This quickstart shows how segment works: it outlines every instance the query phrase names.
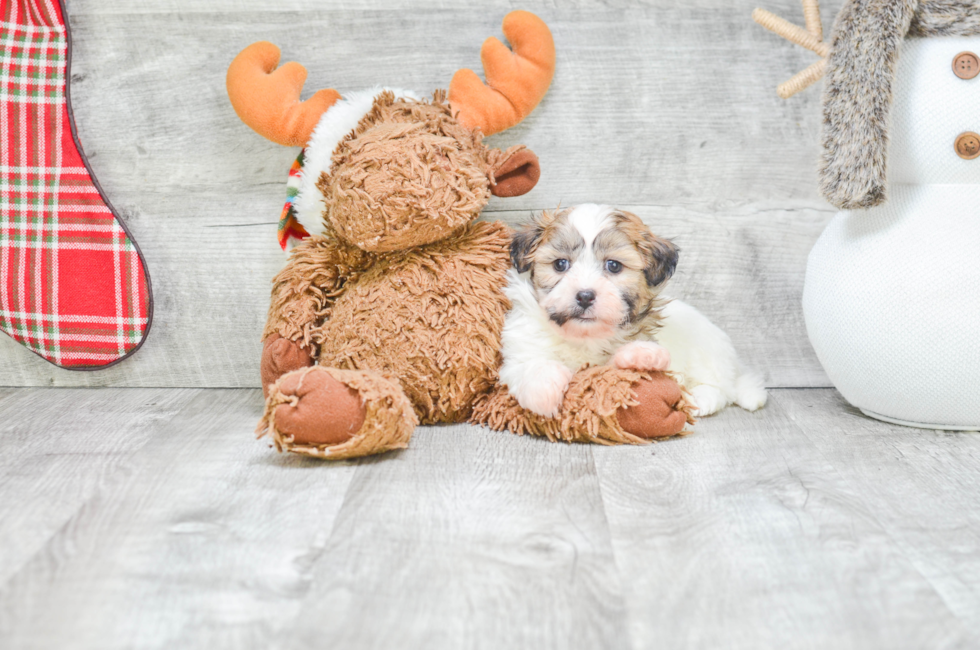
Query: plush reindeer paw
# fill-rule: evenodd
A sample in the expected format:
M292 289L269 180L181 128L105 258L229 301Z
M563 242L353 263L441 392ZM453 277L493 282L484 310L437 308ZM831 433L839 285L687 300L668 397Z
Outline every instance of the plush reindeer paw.
M261 379L264 397L268 397L270 387L282 376L294 370L306 367L312 366L314 362L309 352L298 343L281 337L277 334L272 334L265 340L260 365Z
M574 374L571 370L563 364L553 361L541 362L532 377L524 381L515 394L520 406L540 416L550 418L557 415L561 407L565 393Z
M333 445L345 442L351 438L361 429L366 417L366 410L359 393L318 367L306 372L294 372L282 378L275 387L279 404L275 406L274 421L279 434L298 444L311 445Z
M633 391L638 404L619 409L617 415L620 425L628 433L647 439L677 435L683 431L686 424L693 422L692 414L693 406L686 400L680 387L674 379L664 373L656 372L648 379L641 379L633 384Z
M260 437L271 435L277 450L330 459L344 459L369 455L406 447L418 420L411 403L397 381L371 370L346 370L314 365L288 373L271 386L263 414L256 431Z
M617 351L612 360L613 364L618 368L642 371L662 371L667 370L670 364L670 354L666 349L656 343L645 341L635 341L624 346Z

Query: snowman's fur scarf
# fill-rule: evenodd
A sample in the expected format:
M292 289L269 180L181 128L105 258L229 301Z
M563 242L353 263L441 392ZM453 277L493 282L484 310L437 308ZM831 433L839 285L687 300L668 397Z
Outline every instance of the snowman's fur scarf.
M971 36L980 34L980 5L974 0L926 0L918 3L918 9L912 19L908 35L916 37L931 36Z
M905 37L980 35L980 3L968 0L848 0L836 19L831 42L832 48L827 67L823 104L822 156L819 173L821 190L827 200L840 209L861 209L881 204L886 198L886 180L887 130L892 99L892 86L901 43Z

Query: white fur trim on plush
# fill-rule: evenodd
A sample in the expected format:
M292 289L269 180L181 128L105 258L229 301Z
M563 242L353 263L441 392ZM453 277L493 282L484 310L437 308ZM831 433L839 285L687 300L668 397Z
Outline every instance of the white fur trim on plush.
M415 92L396 88L378 87L372 89L350 92L332 106L320 119L307 144L304 165L299 177L299 188L294 204L297 221L311 234L322 234L324 230L323 214L324 208L323 196L316 186L322 172L330 170L332 156L342 140L355 129L360 121L370 110L377 95L386 90L393 92L396 97L421 100Z

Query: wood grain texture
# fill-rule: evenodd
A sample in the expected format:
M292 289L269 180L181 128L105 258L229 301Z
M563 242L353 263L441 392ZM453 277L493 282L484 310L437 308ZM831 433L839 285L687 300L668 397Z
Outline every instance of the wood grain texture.
M479 68L479 43L499 33L499 20L514 3L502 1L463 8L443 2L329 3L299 0L274 5L256 0L117 2L70 0L74 39L72 90L79 135L101 184L132 230L147 257L155 298L154 326L141 352L119 366L95 373L73 373L55 368L0 336L0 385L258 386L259 334L267 306L270 279L284 260L275 243L274 226L284 199L285 174L297 151L264 141L238 121L224 94L226 64L248 43L265 38L282 45L284 60L297 59L309 68L308 93L321 86L348 90L386 83L426 91L445 86L456 68ZM528 2L520 5L538 12L553 28L559 64L551 91L527 122L489 140L497 147L526 142L540 157L544 174L539 186L525 197L491 201L489 218L590 201L631 206L667 234L677 234L685 248L676 293L686 295L731 333L747 362L775 386L828 386L804 334L799 306L805 255L833 211L817 195L815 176L820 93L815 88L787 102L776 98L774 86L807 63L806 55L767 33L749 19L755 0L664 2ZM792 0L769 2L771 10L802 23L799 5ZM827 24L839 2L825 6Z
M318 560L355 467L344 463L328 465L299 457L278 455L251 433L262 409L259 390L151 391L166 408L143 402L134 414L126 388L97 391L24 391L34 404L44 403L39 416L21 429L40 438L59 414L57 398L69 403L78 423L51 441L62 455L69 449L82 456L102 447L114 448L125 471L118 471L90 494L58 498L52 493L62 484L44 473L35 477L33 495L25 483L16 494L3 489L0 507L22 517L45 518L60 514L72 500L83 502L58 528L48 527L46 543L0 585L0 648L267 648L291 618L309 586L309 570ZM117 441L131 432L130 422L156 418L148 437L138 450ZM113 398L121 404L100 426L88 423ZM4 539L21 540L32 528L14 529ZM3 402L4 420L19 414L9 402ZM181 404L176 414L169 410L176 401ZM72 434L90 441L82 446Z
M0 584L5 582L58 531L62 528L95 493L128 474L131 458L149 439L155 426L176 412L180 403L196 391L190 390L161 391L139 390L103 392L92 390L31 390L1 389L0 394L0 492Z
M284 645L293 648L620 648L628 646L622 588L614 562L590 447L550 443L463 425L419 430L408 450L361 463L313 580L314 586Z
M849 413L834 390L776 390L764 410L752 414L734 408L699 423L696 435L646 448L593 450L618 565L626 585L634 647L737 648L972 648L979 642L974 612L980 603L977 593L961 593L957 605L922 565L941 566L967 580L976 573L975 539L965 548L937 543L940 533L918 548L895 534L896 528L925 529L915 511L934 509L934 520L970 522L968 538L978 530L975 516L959 512L956 502L940 504L921 492L894 489L896 483L912 486L930 477L919 465L938 455L944 457L964 445L975 449L980 441L966 435L938 437L934 433L888 425ZM884 467L881 447L891 447L894 440L905 440L913 450L900 466ZM877 468L878 491L855 479L854 464L863 469ZM961 484L974 500L980 484L975 475ZM855 446L855 427L866 432L863 445ZM964 464L979 467L975 453Z
M259 390L105 389L100 390L22 389L0 391L0 569L0 648L208 648L606 648L974 648L980 644L976 502L980 496L980 439L977 435L923 431L874 422L847 408L833 389L776 390L764 410L750 414L733 407L699 423L693 435L648 446L609 448L551 443L467 426L419 428L408 450L348 463L327 463L278 454L250 434L261 405Z
M884 529L908 559L940 595L946 608L965 621L969 629L980 630L980 514L976 505L980 502L980 435L894 427L887 437L880 434L881 427L845 402L836 391L815 391L808 401L797 400L786 402L786 414L826 459L840 469L840 474L856 487ZM827 418L813 417L814 413L832 413L841 433L830 436L822 424Z

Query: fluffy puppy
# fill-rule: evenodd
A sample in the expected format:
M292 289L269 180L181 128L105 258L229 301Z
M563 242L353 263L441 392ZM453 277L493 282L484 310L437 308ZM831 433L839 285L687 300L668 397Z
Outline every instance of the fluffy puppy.
M636 215L607 206L587 204L578 207L543 213L516 233L510 250L513 263L506 292L512 303L503 328L500 379L522 407L545 417L556 416L572 375L585 364L607 364L644 371L670 370L693 397L700 416L709 415L733 403L752 411L765 405L766 393L759 376L742 372L730 338L691 305L662 297L660 292L676 268L679 250L672 242L655 236Z

